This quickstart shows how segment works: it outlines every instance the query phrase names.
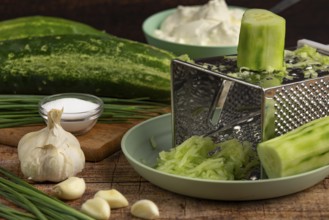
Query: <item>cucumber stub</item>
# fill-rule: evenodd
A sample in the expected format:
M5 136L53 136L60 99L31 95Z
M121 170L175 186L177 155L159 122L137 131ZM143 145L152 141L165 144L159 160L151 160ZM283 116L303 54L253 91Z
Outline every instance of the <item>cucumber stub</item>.
M239 68L247 68L254 71L260 71L267 70L265 71L281 70L284 66L284 49L285 41L286 23L284 18L264 9L249 9L245 11L242 19L239 38L237 60L237 64Z
M282 135L258 144L257 149L258 155L265 172L269 178L276 178L294 175L313 170L315 169L329 164L329 116L320 118L307 123L293 130Z

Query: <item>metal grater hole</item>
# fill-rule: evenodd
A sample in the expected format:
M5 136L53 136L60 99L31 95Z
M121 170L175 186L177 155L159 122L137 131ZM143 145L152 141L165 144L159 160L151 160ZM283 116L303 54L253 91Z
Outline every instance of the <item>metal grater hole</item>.
M276 113L277 127L275 130L277 134L281 134L288 130L294 129L303 124L324 116L328 115L329 103L328 90L329 86L328 83L323 80L318 81L320 82L311 83L307 85L304 83L302 83L298 86L289 88L288 93L285 92L288 90L283 90L277 93L278 97L278 104L276 105L277 115Z

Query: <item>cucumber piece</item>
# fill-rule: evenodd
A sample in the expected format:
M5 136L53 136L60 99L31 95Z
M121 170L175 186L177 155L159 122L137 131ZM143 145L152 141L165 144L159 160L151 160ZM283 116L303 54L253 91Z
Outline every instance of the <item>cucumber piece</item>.
M44 16L30 16L28 17L23 17L7 20L0 22L0 40L5 40L16 39L37 36L59 35L70 34L85 34L103 36L107 34L88 25L78 22L61 18Z
M31 94L50 94L68 92L80 92L93 94L98 96L126 98L149 98L155 101L169 101L171 84L170 77L170 70L171 60L175 58L173 54L149 45L120 38L109 35L105 37L86 35L64 35L60 36L50 36L26 38L0 42L0 93Z
M301 126L296 129L285 134L258 144L257 149L258 155L262 165L266 173L269 178L275 178L288 176L298 174L318 168L329 164L329 130L328 126L329 122L329 116L327 116L307 123Z
M248 9L244 14L242 19L238 45L237 64L239 68L247 68L254 71L260 71L267 70L265 71L280 70L284 68L284 57L285 31L285 19L269 11L262 9Z

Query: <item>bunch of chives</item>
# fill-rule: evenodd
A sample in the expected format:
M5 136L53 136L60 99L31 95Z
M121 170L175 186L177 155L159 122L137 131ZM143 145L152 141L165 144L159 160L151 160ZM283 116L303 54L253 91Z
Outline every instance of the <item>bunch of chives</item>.
M4 168L0 167L0 196L15 205L16 209L12 206L6 205L0 202L0 217L11 220L35 220L33 219L44 220L50 219L57 220L61 220L65 219L70 220L92 220L94 219L85 214L69 206L63 202L55 198L49 196L13 174Z
M99 119L99 122L104 123L121 123L129 121L129 120L144 119L167 112L166 109L169 105L149 101L146 99L125 99L101 97L104 103L104 109L103 113ZM0 128L40 124L44 123L42 118L39 114L39 103L44 96L38 95L0 95Z

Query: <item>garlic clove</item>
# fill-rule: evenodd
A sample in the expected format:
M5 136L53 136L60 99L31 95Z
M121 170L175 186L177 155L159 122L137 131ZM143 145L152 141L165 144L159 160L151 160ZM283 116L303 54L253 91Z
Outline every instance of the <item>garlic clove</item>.
M157 206L153 201L144 199L142 200L140 200L134 203L131 208L131 214L137 217L145 219L155 219L159 217L160 216L158 207Z
M68 200L72 200L80 198L84 193L86 189L86 185L84 180L83 178L75 177L69 177L69 178L57 184L53 187L53 192L56 197L61 199Z
M109 204L103 199L99 197L97 197L95 198L89 199L83 203L81 207L81 211L89 216L98 220L106 220L110 218L111 210Z
M99 197L102 198L108 202L111 208L111 209L127 207L129 204L128 200L118 191L114 189L110 189L112 190L102 190L98 191L95 195L95 197Z

